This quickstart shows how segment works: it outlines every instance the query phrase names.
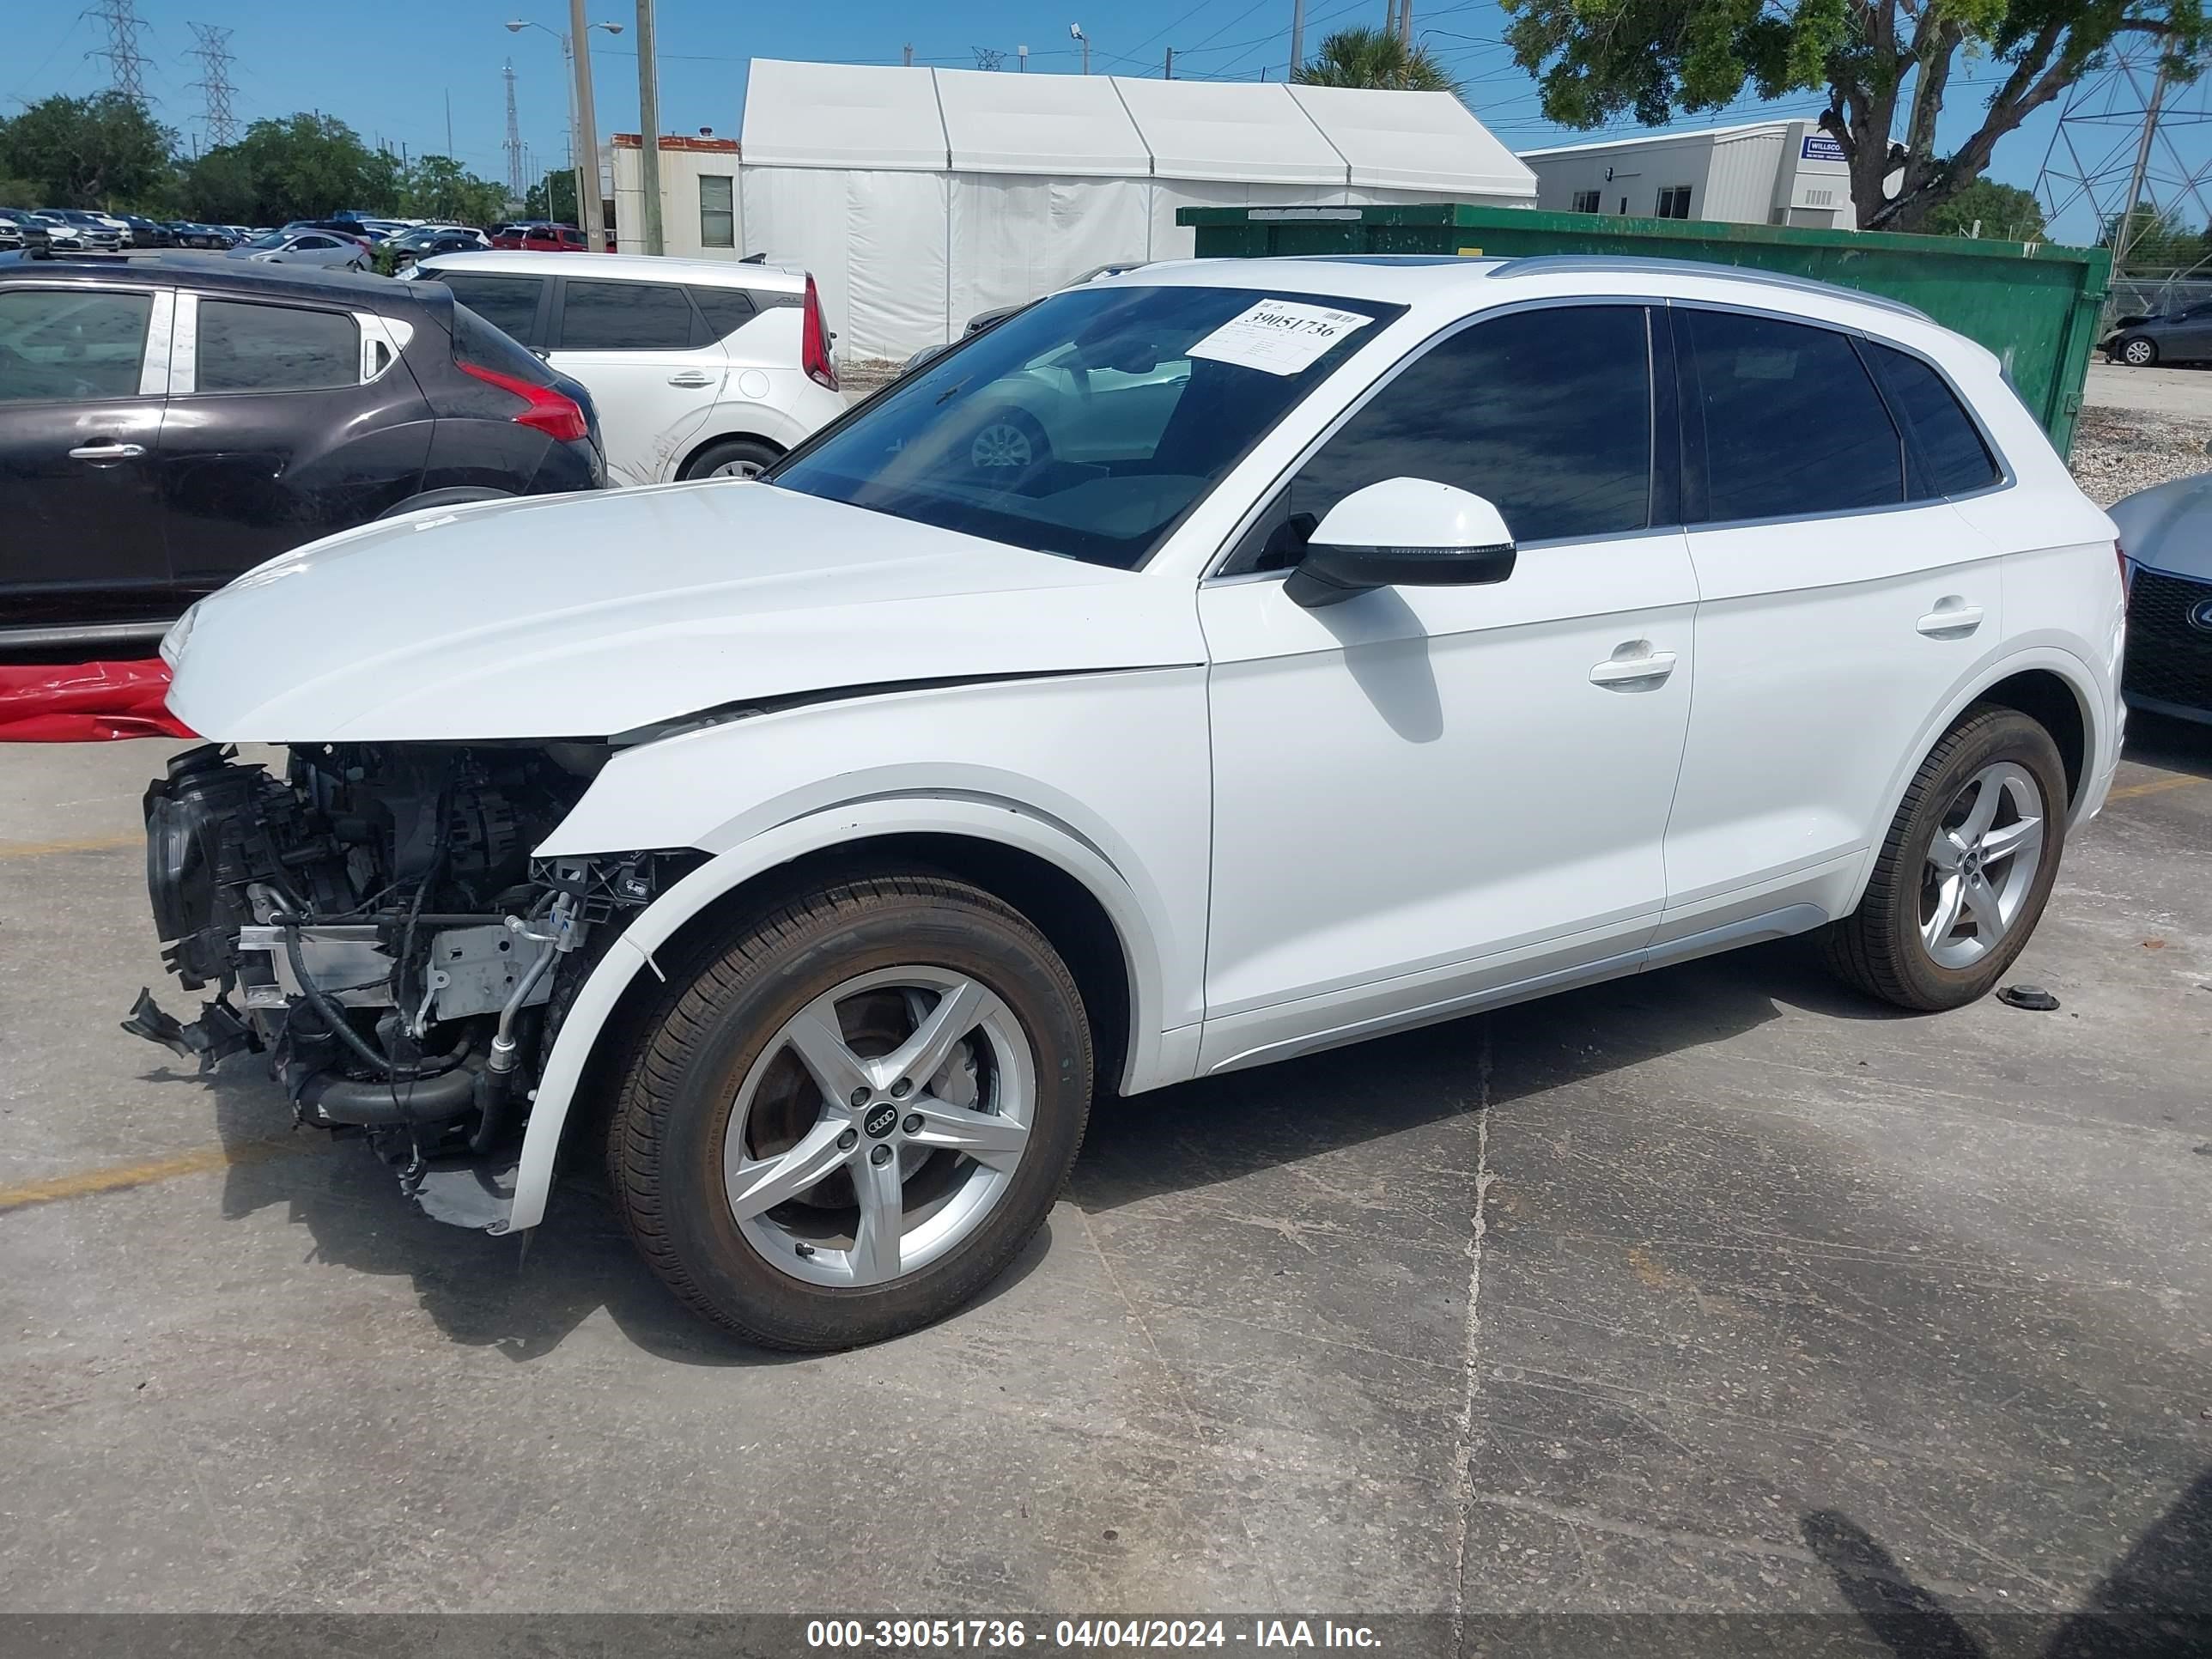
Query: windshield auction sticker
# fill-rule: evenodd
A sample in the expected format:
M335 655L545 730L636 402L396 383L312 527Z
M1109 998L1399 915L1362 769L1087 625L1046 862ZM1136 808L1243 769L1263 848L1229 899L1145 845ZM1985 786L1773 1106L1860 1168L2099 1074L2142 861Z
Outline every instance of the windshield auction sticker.
M1189 348L1189 357L1214 360L1279 375L1296 374L1310 366L1340 340L1372 322L1371 317L1344 310L1271 298L1261 301Z

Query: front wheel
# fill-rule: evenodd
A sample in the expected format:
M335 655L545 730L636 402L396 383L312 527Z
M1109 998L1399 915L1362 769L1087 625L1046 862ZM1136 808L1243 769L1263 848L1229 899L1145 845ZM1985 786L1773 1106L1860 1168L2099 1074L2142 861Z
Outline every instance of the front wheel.
M1857 911L1826 929L1822 942L1831 966L1847 981L1872 995L1912 1010L1934 1011L1959 1007L1986 995L2023 950L2047 902L2063 851L2068 793L2063 762L2050 734L2040 723L2014 709L1985 705L1971 712L1931 751L1906 790Z
M2132 367L2147 367L2156 363L2159 352L2154 343L2147 337L2136 337L2124 341L2117 354L2120 361Z
M820 1352L899 1335L953 1312L1001 1274L1045 1220L1079 1150L1091 1096L1091 1043L1082 1002L1064 963L1026 919L978 888L918 871L825 886L744 926L653 1021L632 1061L610 1127L609 1172L632 1239L675 1295L723 1328L768 1346Z

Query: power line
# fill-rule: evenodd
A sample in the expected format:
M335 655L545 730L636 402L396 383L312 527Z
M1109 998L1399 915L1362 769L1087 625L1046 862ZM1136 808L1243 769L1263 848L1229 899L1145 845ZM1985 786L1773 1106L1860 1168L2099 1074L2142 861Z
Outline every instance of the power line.
M142 106L149 101L143 83L146 57L139 44L139 34L149 27L138 16L134 0L102 0L102 3L82 14L105 22L108 31L108 47L88 52L87 57L104 59L109 64L112 91Z
M226 146L235 141L236 124L231 104L234 90L228 70L234 59L227 45L232 29L192 21L187 24L200 44L185 55L200 61L203 78L191 85L204 93L204 110L203 126L206 143L210 149Z

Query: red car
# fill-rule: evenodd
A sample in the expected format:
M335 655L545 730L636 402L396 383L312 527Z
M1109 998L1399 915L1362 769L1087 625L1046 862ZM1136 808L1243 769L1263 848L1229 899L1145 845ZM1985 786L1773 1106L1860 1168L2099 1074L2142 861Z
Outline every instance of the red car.
M585 234L573 226L538 222L509 223L494 227L489 238L494 249L548 252L589 252Z

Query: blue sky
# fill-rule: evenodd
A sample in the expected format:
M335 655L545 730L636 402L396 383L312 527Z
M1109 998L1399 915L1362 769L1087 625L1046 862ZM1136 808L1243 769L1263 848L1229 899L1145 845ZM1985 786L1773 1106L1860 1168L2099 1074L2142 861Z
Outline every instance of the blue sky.
M559 165L567 118L559 45L537 29L510 35L501 25L513 16L565 27L564 0L380 0L375 4L301 5L283 0L138 0L157 114L192 142L203 118L188 20L231 28L234 112L244 121L311 106L339 116L366 137L417 153L446 150L449 94L453 150L477 173L504 177L502 63L515 64L522 136L538 165ZM1081 57L1066 26L1079 21L1091 39L1093 72L1158 75L1172 45L1178 76L1281 79L1287 62L1291 0L1124 0L1109 9L1084 0L1043 5L951 0L933 6L842 0L827 4L738 6L710 0L660 0L662 125L670 132L739 131L746 59L753 56L896 64L910 43L917 63L975 68L978 47L1002 52L1012 73L1016 46L1028 44L1030 73L1077 73ZM1505 21L1494 0L1449 0L1415 13L1415 30L1464 82L1474 112L1516 149L1598 136L1561 131L1541 120L1533 85L1500 43ZM21 9L9 22L10 50L0 73L0 107L14 108L52 92L87 93L106 83L107 65L85 54L106 44L105 28L71 3ZM597 0L589 15L626 26L619 38L592 32L595 87L601 131L635 129L635 0ZM2050 141L2055 112L2048 110L1999 145L1990 176L2032 187ZM1971 61L1958 67L1942 137L1954 143L1972 130L1997 70ZM1381 22L1385 0L1309 0L1308 41L1348 23ZM1690 127L1818 110L1817 99L1768 106L1752 101L1676 123Z

